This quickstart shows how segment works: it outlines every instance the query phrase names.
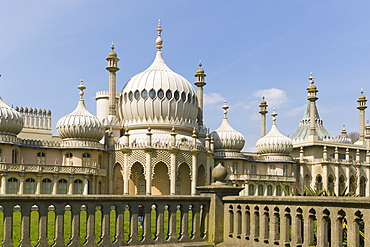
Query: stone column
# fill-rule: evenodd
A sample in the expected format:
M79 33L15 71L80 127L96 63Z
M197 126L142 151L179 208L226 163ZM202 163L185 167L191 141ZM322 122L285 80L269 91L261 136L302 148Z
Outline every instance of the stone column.
M339 165L335 165L334 168L335 176L335 180L334 193L338 196L339 196L339 192L340 194L339 189Z
M366 196L369 197L370 195L370 183L369 185L370 177L370 166L366 166L366 182L367 180L366 184L365 188L366 186Z
M37 174L36 177L37 175L36 184L36 189L35 194L41 194L41 180L42 174Z
M346 165L345 167L346 175L346 179L347 193L349 193L350 183L350 169L349 165Z
M68 186L68 190L67 194L69 195L73 194L73 175L69 175Z
M322 183L323 181L323 189L326 190L328 189L328 168L327 166L329 165L325 164L322 164L323 170L322 179L323 179Z
M57 194L58 177L58 175L53 175L53 181L52 194Z
M83 185L83 193L81 194L85 195L88 195L88 176L84 176Z
M197 152L194 152L192 155L192 169L191 186L191 195L195 195L196 193L196 189L197 173Z
M125 152L124 155L124 164L123 181L124 186L123 191L124 191L124 195L128 195L129 193L129 164L128 160L129 156L127 152Z
M210 180L210 175L212 175L208 173L210 173L211 161L211 155L207 155L206 160L206 168L205 166L206 172L205 170L206 175L206 179L205 184L208 185L211 183Z
M20 182L19 187L18 194L24 194L24 174L19 174L19 180Z
M171 169L170 174L170 193L171 195L175 195L176 193L176 181L177 173L176 160L176 156L177 150L171 150L170 153L170 158L171 166L170 164Z
M152 149L148 149L147 147L146 152L146 172L145 176L146 180L146 195L151 195L151 183L152 177L151 164L151 160L152 152L151 154Z
M91 190L90 194L96 194L96 176L94 175L92 175L91 178L90 182L91 180Z
M300 167L299 182L300 193L303 193L304 187L304 167L301 163Z
M2 195L6 194L7 183L5 182L7 182L6 178L7 174L6 173L2 173L1 176L2 176L1 181L1 194L4 194Z

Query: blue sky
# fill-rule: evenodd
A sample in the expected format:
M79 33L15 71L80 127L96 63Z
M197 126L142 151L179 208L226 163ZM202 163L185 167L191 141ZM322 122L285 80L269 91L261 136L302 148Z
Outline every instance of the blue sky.
M221 107L225 98L230 106L229 117L231 125L246 137L245 150L252 150L259 137L260 127L258 108L260 97L264 94L269 105L269 114L276 106L278 128L285 135L293 135L298 127L306 100L309 73L312 72L319 91L318 108L326 129L333 135L339 135L344 122L348 131L358 131L357 101L361 87L370 98L370 1L311 1L289 0L253 1L249 0L235 1L204 0L200 1L123 1L71 0L57 1L35 0L1 1L0 32L0 95L8 105L47 109L52 109L54 127L59 118L71 112L75 107L79 97L77 87L80 79L84 78L86 104L91 113L95 113L95 92L108 89L108 76L105 59L110 50L110 46L113 40L120 60L117 78L117 90L121 90L125 83L134 75L146 69L154 59L157 19L162 19L163 56L169 67L193 83L195 71L200 58L207 76L205 115L205 123L212 131L220 125L223 115ZM268 116L268 130L271 124L272 117Z

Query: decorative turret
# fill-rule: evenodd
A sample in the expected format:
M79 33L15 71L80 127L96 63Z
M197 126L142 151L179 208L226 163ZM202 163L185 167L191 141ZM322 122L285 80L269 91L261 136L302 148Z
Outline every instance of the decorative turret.
M213 132L211 134L214 138L214 147L215 151L234 151L238 152L244 147L245 141L244 137L242 134L231 127L228 121L227 115L227 111L229 107L226 103L226 100L223 107L222 107L224 111L224 117L222 123L218 129L217 129Z
M84 92L83 90L87 88L82 84L82 79L78 88L80 91L80 99L76 108L73 112L63 117L58 121L56 125L56 129L59 135L63 140L63 145L70 147L100 147L99 142L102 138L104 134L105 130L103 125L96 116L94 116L87 110L83 98Z
M199 67L194 76L196 77L196 81L194 84L197 86L198 90L197 94L198 100L198 113L197 120L199 125L202 126L203 124L203 87L206 85L205 80L206 75L205 74L203 69L202 68L202 64L200 60Z
M287 155L291 152L293 148L292 141L290 138L285 136L281 134L277 128L276 123L276 118L277 114L274 109L273 113L271 114L273 122L270 132L263 137L258 140L256 144L257 153L265 155L275 155L273 156Z
M113 42L111 48L113 50L109 53L107 58L105 59L108 61L108 65L105 69L110 72L109 79L109 115L116 115L116 72L119 70L118 65L119 58L118 58L116 53L114 50L115 48Z
M266 114L268 113L267 109L268 105L266 101L265 102L265 97L263 96L259 106L260 110L259 112L261 115L261 137L265 136L266 134Z
M358 102L358 106L357 108L359 111L359 125L360 123L359 130L359 143L362 144L363 144L364 140L364 134L365 128L364 130L365 120L365 109L367 108L366 103L367 102L366 97L362 94L364 93L362 89L361 90L361 94L358 99L357 102Z

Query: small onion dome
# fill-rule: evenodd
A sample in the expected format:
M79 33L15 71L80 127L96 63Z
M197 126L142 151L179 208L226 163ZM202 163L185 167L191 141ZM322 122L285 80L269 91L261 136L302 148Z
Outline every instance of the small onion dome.
M108 54L108 58L112 57L117 58L117 53L114 51L115 47L113 43L112 44L111 49L113 50Z
M24 125L24 121L21 115L14 109L5 104L3 100L0 97L0 134L15 135L15 136L21 132Z
M276 118L277 114L276 114L274 109L274 111L271 115L273 116L273 124L271 128L270 132L263 137L258 140L256 144L257 153L262 154L289 154L292 150L293 149L292 140L288 137L285 136L281 134L277 128L276 123Z
M229 123L227 117L227 110L229 106L228 107L225 100L225 103L223 107L224 111L224 117L222 122L218 129L211 133L214 139L214 150L239 151L244 147L245 143L245 139L243 135L239 132L232 128Z
M103 138L105 129L103 125L96 116L93 116L86 108L83 98L83 91L86 87L82 84L82 79L81 84L78 88L81 90L80 95L80 99L75 110L71 113L63 117L57 122L56 129L59 135L63 139L69 139L67 138L76 139L83 139L88 140L99 141Z

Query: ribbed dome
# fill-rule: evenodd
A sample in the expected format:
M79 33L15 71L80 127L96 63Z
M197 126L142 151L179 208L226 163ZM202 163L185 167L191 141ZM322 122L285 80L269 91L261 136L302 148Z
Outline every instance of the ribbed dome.
M17 111L5 104L3 100L0 97L0 134L17 135L21 132L24 125L24 121L22 117Z
M211 133L214 139L214 150L216 151L220 150L233 151L239 151L244 147L245 143L245 139L243 135L239 132L232 128L229 123L227 117L227 110L229 107L225 104L223 107L224 111L224 118L221 124L218 129Z
M275 119L273 119L274 122L269 133L263 137L258 140L256 144L257 153L264 154L289 154L292 150L293 148L292 141L290 138L283 135L279 132L275 123Z
M75 110L71 113L63 117L57 122L56 129L59 135L63 139L80 139L96 141L100 141L104 135L105 129L103 125L97 117L92 115L87 109L82 98L83 93L82 90L86 88L82 84L78 87L81 91L81 97Z
M168 126L169 128L176 127L176 129L185 129L192 131L196 126L196 121L198 110L198 104L196 94L191 84L185 78L171 70L164 62L161 51L158 51L155 59L151 66L146 70L134 76L127 82L122 91L121 108L121 115L129 129L136 128L146 128L149 126L159 126L163 127Z

